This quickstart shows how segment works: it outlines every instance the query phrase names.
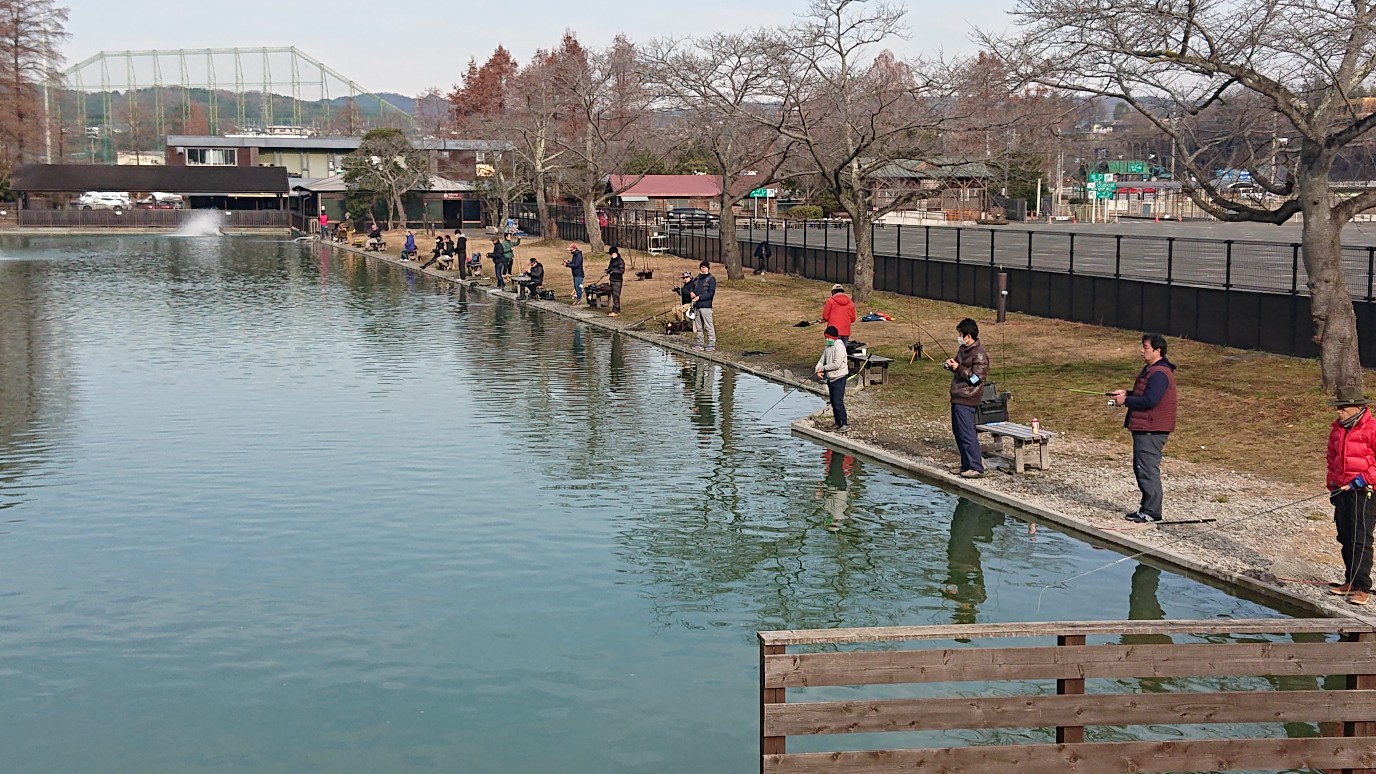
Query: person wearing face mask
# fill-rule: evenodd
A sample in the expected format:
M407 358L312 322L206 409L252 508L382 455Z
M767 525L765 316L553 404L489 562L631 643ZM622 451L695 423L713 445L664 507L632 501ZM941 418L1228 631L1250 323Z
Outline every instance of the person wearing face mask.
M952 429L960 455L960 476L964 478L981 478L985 471L975 425L976 415L989 369L989 358L980 341L978 325L973 319L964 318L956 326L958 351L955 356L945 361L944 367L954 374L950 388Z

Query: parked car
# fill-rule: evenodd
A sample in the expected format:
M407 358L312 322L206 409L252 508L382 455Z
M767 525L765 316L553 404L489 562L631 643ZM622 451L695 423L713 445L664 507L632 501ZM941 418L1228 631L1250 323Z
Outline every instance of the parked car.
M184 209L184 198L178 194L171 194L160 192L151 192L149 195L137 201L136 206L141 209Z
M716 227L719 222L719 217L701 208L673 208L666 214L666 222L670 225L676 225L682 227Z
M75 200L74 205L77 209L90 210L100 209L115 210L123 210L131 208L131 200L128 193L120 192L109 192L87 191Z

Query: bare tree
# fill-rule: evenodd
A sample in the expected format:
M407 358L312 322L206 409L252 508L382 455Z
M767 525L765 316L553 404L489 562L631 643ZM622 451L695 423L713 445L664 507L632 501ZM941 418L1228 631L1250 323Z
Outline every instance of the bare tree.
M1356 98L1376 70L1376 5L1366 0L1134 0L1108 4L1095 0L1021 0L1014 14L1023 29L1014 39L983 35L993 51L1020 52L1015 65L1025 79L1069 91L1120 98L1169 137L1186 172L1186 193L1203 209L1221 220L1281 223L1301 214L1304 263L1308 274L1314 335L1320 349L1322 382L1326 390L1362 385L1355 313L1343 274L1341 232L1353 216L1376 205L1376 189L1342 200L1334 196L1329 178L1336 158L1376 126L1376 116ZM1249 171L1261 197L1237 197L1213 170L1218 163Z
M444 93L438 87L430 86L415 97L414 117L417 129L426 136L438 138L447 137L449 128L453 125L451 106Z
M11 165L25 162L28 142L41 122L36 122L35 117L46 120L35 86L50 79L61 56L59 46L69 35L63 27L68 18L68 9L59 5L53 0L0 0L0 142L4 142L6 161Z
M583 62L560 68L555 82L573 110L566 131L555 134L554 143L567 154L562 177L571 192L581 202L591 250L599 253L606 249L596 212L597 207L638 182L638 176L621 174L644 147L644 123L650 110L652 99L643 68L632 45L619 35L606 50L588 52ZM619 189L610 184L613 175L621 175Z
M800 155L851 219L855 241L855 300L866 301L874 289L873 223L877 217L907 205L921 194L914 187L875 205L869 191L873 175L900 160L924 160L940 155L940 131L949 117L950 103L944 95L952 82L936 63L899 62L890 52L873 49L904 34L903 9L879 0L813 0L806 14L780 37L778 66L771 89L783 113L782 135L797 143Z
M651 44L646 54L653 78L662 88L666 106L683 112L676 135L680 145L692 149L721 180L718 198L723 261L729 279L740 279L745 275L736 235L735 206L749 195L750 191L781 180L781 170L794 143L782 135L780 123L786 114L768 100L772 74L779 55L777 38L764 32L733 34L720 33L688 42L660 41Z
M351 193L358 190L382 192L387 196L389 215L389 228L395 228L398 216L404 224L406 217L403 195L427 180L429 176L428 163L424 154L414 148L402 132L396 129L373 129L364 135L358 149L345 156L343 163L346 184Z
M586 66L586 52L573 34L566 31L559 48L553 51L537 51L527 65L516 75L504 128L530 177L530 187L535 196L542 237L549 238L557 234L557 226L550 212L548 198L550 187L568 153L556 140L560 133L575 130L576 124L572 121L577 112L560 85L576 77L576 73Z

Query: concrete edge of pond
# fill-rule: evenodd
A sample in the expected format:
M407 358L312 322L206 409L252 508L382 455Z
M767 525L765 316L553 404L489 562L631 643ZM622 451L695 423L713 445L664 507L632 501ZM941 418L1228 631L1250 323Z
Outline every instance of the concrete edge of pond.
M1341 609L1320 604L1279 587L1242 574L1220 570L1203 562L1135 539L1123 533L1106 531L1084 521L1038 505L1022 498L979 484L978 479L968 480L894 452L839 434L817 429L806 418L792 421L793 432L819 442L865 456L986 504L1028 514L1088 542L1125 550L1165 565L1188 576L1238 590L1284 607L1335 618L1349 618L1376 625L1376 616L1357 610Z
M1239 590L1282 607L1333 618L1348 618L1376 625L1376 614L1327 606L1248 576L1220 570L1201 561L1136 540L1123 533L1106 531L1068 515L946 472L887 449L814 427L804 418L791 422L792 432L833 447L849 450L992 506L1015 510L1057 527L1081 540L1142 555L1185 575L1230 590ZM743 371L764 379L820 395L825 394L820 386L777 371L768 371L724 357L715 352L700 351L643 331L636 331L608 322L605 318L586 315L561 302L517 301L514 295L491 286L482 286L381 253L333 243L336 248L378 259L404 269L473 289L513 304L528 303L542 310L615 333L623 334L665 349Z

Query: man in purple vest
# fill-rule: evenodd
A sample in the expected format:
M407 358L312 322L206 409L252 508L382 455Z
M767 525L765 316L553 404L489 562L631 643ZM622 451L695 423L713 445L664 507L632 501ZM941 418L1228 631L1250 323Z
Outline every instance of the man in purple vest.
M1130 393L1121 389L1109 393L1115 405L1126 406L1128 410L1124 425L1131 431L1133 439L1133 469L1141 494L1141 503L1138 509L1127 514L1125 518L1136 523L1161 522L1163 497L1160 475L1160 464L1164 446L1176 423L1177 397L1174 373L1176 367L1166 359L1167 343L1162 335L1149 333L1142 336L1141 353L1145 365L1139 374Z

